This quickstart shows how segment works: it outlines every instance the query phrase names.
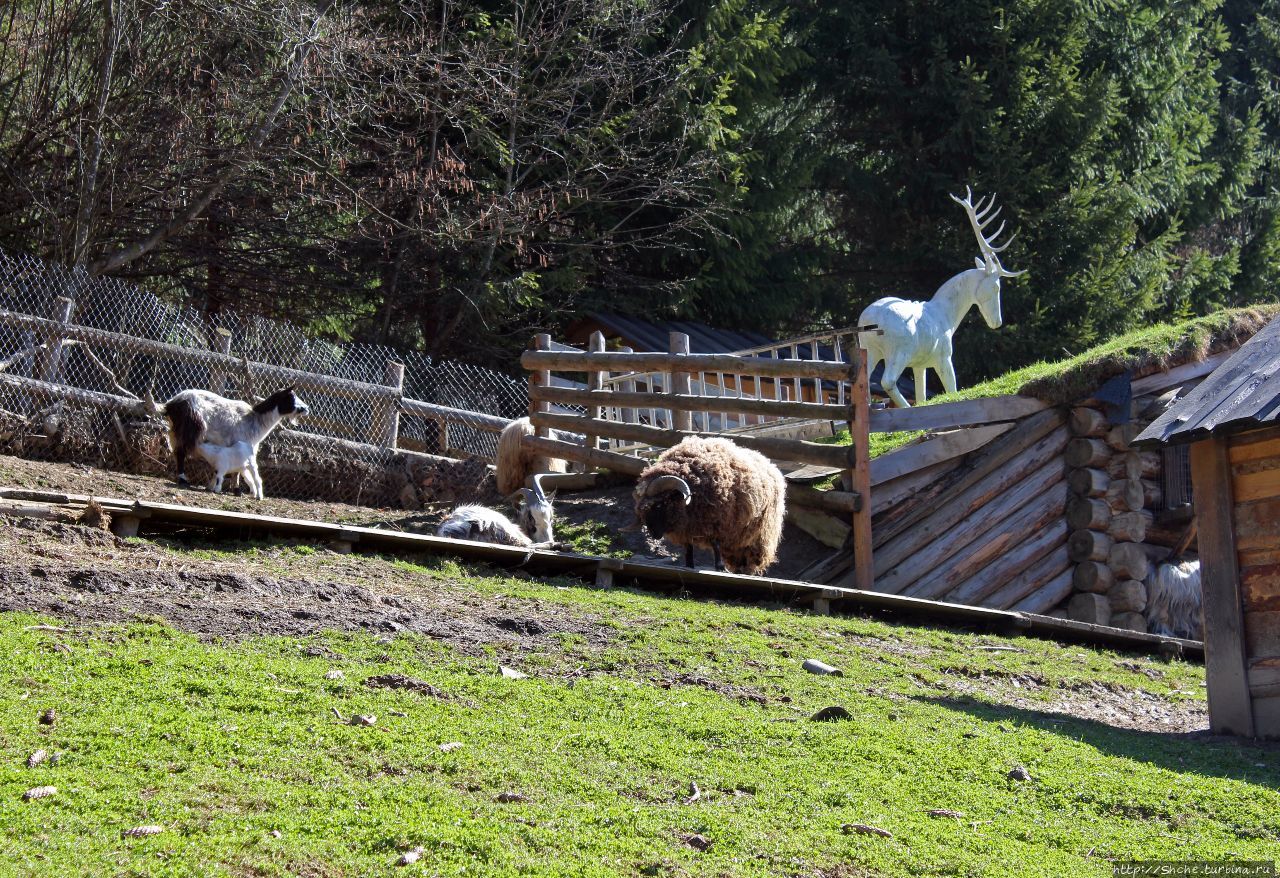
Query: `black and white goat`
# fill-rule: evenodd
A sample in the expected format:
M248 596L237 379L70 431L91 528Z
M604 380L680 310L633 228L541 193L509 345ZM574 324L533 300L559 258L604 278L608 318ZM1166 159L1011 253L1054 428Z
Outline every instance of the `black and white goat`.
M517 523L513 523L502 513L484 506L468 505L457 507L437 529L439 536L523 547L548 546L553 543L554 513L553 505L555 494L547 495L542 487L540 475L534 475L534 489L522 488L508 499L517 507Z
M262 483L256 460L256 448L247 441L240 441L228 446L217 445L210 442L202 442L198 447L198 453L215 469L215 474L209 485L209 490L216 493L221 493L225 476L230 473L240 475L255 499L263 499Z
M286 418L294 418L308 414L308 407L297 395L291 386L274 393L255 405L226 398L206 390L192 389L181 391L165 403L162 410L169 422L169 440L176 459L179 484L188 484L184 468L189 454L202 456L201 444L229 447L241 442L247 442L252 449L253 467L256 473L256 452L262 441ZM261 500L262 486L259 478L256 495Z

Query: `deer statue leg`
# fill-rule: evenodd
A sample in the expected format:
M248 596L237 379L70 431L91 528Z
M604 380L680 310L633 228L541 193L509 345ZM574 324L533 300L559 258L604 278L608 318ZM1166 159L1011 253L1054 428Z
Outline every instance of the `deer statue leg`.
M927 400L927 366L919 366L913 368L913 372L915 381L915 405L919 405L924 404Z
M950 356L946 356L941 358L936 370L947 393L955 393L957 389L957 383L955 371Z
M906 366L905 355L899 352L894 352L885 359L885 367L881 379L881 386L898 407L905 408L910 406L903 396L898 386L898 381Z

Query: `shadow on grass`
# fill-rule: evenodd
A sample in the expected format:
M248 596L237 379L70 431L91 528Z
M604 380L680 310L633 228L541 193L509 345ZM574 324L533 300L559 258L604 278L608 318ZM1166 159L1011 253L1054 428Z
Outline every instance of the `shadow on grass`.
M1193 773L1266 786L1273 789L1280 788L1280 741L1261 741L1213 734L1207 731L1185 732L1144 731L1121 728L1097 721L1064 714L985 702L963 697L923 696L914 699L966 714L983 722L1001 722L1038 729L1085 743L1101 752L1149 764L1179 773Z

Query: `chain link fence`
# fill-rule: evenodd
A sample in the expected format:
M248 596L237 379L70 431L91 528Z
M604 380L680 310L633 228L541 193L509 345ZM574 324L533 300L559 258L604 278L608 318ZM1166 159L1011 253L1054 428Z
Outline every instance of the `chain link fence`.
M375 345L336 343L313 337L288 323L226 311L213 315L171 304L116 278L92 276L31 257L0 252L0 449L27 457L92 462L133 471L164 472L170 468L162 418L139 416L148 401L162 402L185 388L202 388L253 402L288 384L296 384L312 413L272 435L259 455L271 494L410 507L431 499L420 489L422 464L405 451L469 460L465 478L484 473L483 461L494 458L501 424L528 411L527 385L521 380L472 364L432 360L428 355Z

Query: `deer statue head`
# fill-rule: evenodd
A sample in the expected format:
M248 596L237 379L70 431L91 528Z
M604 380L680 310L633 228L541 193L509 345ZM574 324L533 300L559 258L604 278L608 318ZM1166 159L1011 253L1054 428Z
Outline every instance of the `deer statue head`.
M976 266L984 275L976 286L974 293L975 301L989 327L998 329L1002 323L1000 300L1000 278L1005 277L1018 277L1026 271L1010 272L1002 266L998 254L1004 251L1014 241L1014 233L999 247L994 243L1006 226L1003 220L995 231L987 236L985 229L994 222L1000 211L995 205L995 194L981 200L975 205L972 200L971 188L966 185L966 196L962 199L953 194L949 196L963 207L977 239L982 255L975 258Z

